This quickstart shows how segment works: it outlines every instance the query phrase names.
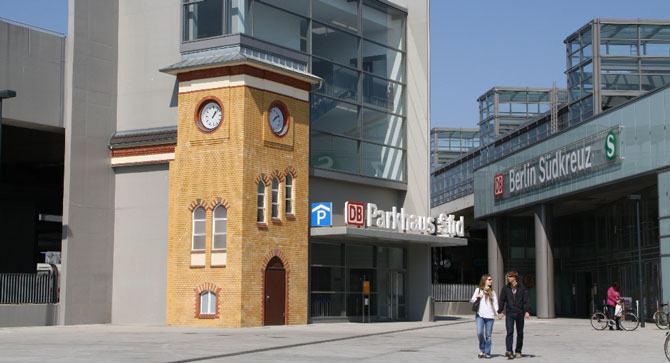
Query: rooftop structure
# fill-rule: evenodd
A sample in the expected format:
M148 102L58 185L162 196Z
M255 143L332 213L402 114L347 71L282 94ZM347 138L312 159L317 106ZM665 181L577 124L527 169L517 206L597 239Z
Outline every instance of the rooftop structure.
M475 128L432 128L430 135L430 145L431 171L446 164L473 149L479 147L480 143L480 136L479 129Z
M580 123L598 113L617 106L649 91L670 83L670 20L618 19L594 19L566 38L566 70L570 108L569 125Z

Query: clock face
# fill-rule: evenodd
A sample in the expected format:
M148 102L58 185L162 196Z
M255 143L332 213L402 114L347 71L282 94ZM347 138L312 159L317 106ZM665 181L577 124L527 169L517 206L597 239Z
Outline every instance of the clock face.
M288 122L285 113L279 105L275 105L270 108L269 113L269 121L272 132L278 136L283 136L288 130Z
M205 131L211 131L218 127L222 119L222 112L221 107L218 103L214 101L210 101L205 104L202 108L200 114L200 124Z

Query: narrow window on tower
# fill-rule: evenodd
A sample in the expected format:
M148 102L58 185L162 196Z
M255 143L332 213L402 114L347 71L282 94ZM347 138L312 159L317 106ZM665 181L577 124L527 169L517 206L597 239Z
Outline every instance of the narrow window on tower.
M273 220L278 219L279 219L279 182L278 178L274 177L272 181L271 188L271 200L272 198L271 204L272 202L271 211L271 216Z
M261 223L261 224L265 223L265 185L263 181L260 181L257 186L257 223Z
M288 173L285 180L285 214L292 217L294 213L293 208L293 178L292 174Z

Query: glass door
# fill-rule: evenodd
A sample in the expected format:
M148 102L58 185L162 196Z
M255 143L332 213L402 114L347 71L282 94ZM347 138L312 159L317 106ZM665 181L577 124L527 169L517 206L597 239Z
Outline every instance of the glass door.
M405 271L399 271L389 270L384 273L385 281L385 291L380 294L380 318L386 320L396 320L405 319L406 315L405 310Z

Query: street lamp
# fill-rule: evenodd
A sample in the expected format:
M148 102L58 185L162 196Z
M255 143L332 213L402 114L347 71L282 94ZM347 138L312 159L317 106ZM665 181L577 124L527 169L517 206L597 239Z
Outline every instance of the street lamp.
M638 281L639 289L639 299L641 307L640 316L641 327L645 327L645 322L646 318L645 311L645 303L643 297L642 272L641 244L640 216L639 206L641 197L639 194L631 194L626 197L630 200L635 200L636 204L636 215L637 237L638 261L638 273L639 277Z
M1 159L2 143L2 104L4 99L16 97L16 92L12 90L3 90L1 91L0 92L0 176L1 174L1 163L2 157Z

